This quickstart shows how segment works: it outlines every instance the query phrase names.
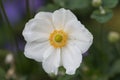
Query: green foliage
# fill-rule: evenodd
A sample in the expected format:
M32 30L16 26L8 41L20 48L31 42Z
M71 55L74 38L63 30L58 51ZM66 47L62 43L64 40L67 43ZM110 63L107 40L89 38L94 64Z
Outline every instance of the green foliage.
M7 29L7 25L3 23L0 25L0 47L1 47L8 42L11 42L8 44L12 44L13 42L13 36L12 36L10 31L8 27Z
M43 11L49 11L53 12L55 10L60 8L58 5L54 4L47 4L47 5L41 8L40 10Z
M110 71L111 74L109 75L113 75L119 73L120 73L120 59L116 61L113 65L111 69L111 73Z
M27 75L31 74L31 73L36 65L36 69L38 65L36 64L38 63L36 63L32 60L26 58L23 53L19 52L21 53L18 53L17 57L16 55L16 69L18 73L25 75Z
M5 59L7 54L10 53L9 51L5 50L0 50L0 66L1 68L1 64L5 69Z
M72 0L53 0L53 3L50 3L45 6L44 6L38 10L41 11L52 11L52 12L56 10L56 9L63 8L69 9L73 11L73 13L75 13L77 15L82 16L80 17L87 16L91 13L92 9L91 1L89 0L74 0L76 1Z
M73 80L73 77L75 76L69 75L66 75L58 77L58 79L56 80Z
M92 19L94 19L100 23L106 23L107 22L112 18L113 14L112 10L108 9L105 9L105 14L102 14L100 10L97 10L93 11L92 15L91 16Z
M47 79L45 80L49 79L49 76L45 76L47 75L44 71L41 65L41 63L39 63L33 60L26 58L22 52L19 52L17 56L15 57L16 61L15 66L16 64L16 70L17 74L21 75L23 79L28 80L35 80L33 79L38 80L42 78L43 79Z
M54 0L56 4L60 5L62 7L72 9L76 9L85 8L89 6L90 6L90 2L92 1L88 0L74 0L76 1L72 0Z
M109 8L113 8L116 7L119 1L117 0L102 0L102 4L98 6L98 9L93 11L92 15L91 13L91 18L96 20L100 23L106 23L107 22L112 18L113 14L111 9ZM94 6L94 5L93 4L93 6ZM105 8L105 9L104 10L104 8Z
M119 0L102 0L103 2L102 6L105 7L109 8L113 8L116 7L117 3L118 5Z
M5 80L5 78L6 72L5 74L4 68L3 70L0 66L0 80Z

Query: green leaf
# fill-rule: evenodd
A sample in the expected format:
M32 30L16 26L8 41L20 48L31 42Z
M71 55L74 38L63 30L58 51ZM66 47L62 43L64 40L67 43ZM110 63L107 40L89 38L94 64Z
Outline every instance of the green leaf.
M54 0L54 2L62 7L66 5L65 4L67 3L67 0Z
M112 10L108 9L105 9L105 14L101 14L100 10L97 10L93 11L92 15L91 16L92 19L94 19L100 23L106 23L107 22L112 18L113 14Z
M66 75L58 77L58 79L56 80L73 80L73 77L75 76L69 75Z
M11 33L9 29L5 23L1 23L3 24L0 24L0 47L3 47L8 41L8 43L11 42L11 45L14 40L13 39L13 35L11 35Z
M103 7L112 8L116 7L117 3L118 5L119 0L103 0Z
M114 63L114 64L111 69L110 75L114 75L115 74L120 73L120 59L118 60Z
M91 5L91 1L89 0L54 0L54 2L62 7L72 9L84 8L92 6Z
M16 61L15 65L16 63L16 71L19 73L27 75L25 74L31 74L35 66L36 66L36 70L38 68L37 65L33 60L26 58L22 52L19 52L17 56L15 57Z
M0 80L5 80L5 72L0 66Z
M41 11L49 11L53 12L55 10L61 8L57 5L51 4L49 4L45 6L38 10Z
M108 80L108 77L106 73L105 75L99 76L97 80Z
M74 11L72 12L78 15L76 16L84 17L88 16L91 12L93 8L92 9L91 0L54 0L55 4L60 6L61 7L68 9L71 9L69 10Z
M0 66L4 67L5 69L5 62L4 62L7 54L10 53L9 51L5 50L0 50Z
M41 76L37 76L40 77L44 77L45 74L46 76L46 74L43 69L41 63L39 63L33 60L26 57L25 56L22 52L19 52L17 56L15 58L16 62L15 60L16 68L16 72L18 72L20 74L28 76L28 75L32 74L32 77L38 75L38 74ZM46 78L48 77L47 75ZM36 77L36 78L37 78L37 77Z

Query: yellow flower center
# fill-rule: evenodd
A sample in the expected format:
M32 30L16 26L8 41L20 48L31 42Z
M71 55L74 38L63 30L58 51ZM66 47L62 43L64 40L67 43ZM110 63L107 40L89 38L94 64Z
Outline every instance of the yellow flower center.
M61 42L63 37L59 34L55 36L55 41L57 42Z
M54 30L50 35L49 40L51 45L56 48L60 48L66 45L67 41L67 34L62 30Z

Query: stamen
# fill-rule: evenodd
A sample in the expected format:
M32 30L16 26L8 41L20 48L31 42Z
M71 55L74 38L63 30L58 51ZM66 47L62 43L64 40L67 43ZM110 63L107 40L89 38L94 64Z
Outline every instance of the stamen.
M54 30L50 35L49 39L50 43L53 47L58 48L65 46L67 42L67 35L63 30L59 30L58 32L58 30Z

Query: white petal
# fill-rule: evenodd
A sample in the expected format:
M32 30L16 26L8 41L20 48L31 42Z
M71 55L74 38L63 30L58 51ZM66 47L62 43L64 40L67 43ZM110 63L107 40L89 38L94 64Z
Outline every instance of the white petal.
M93 38L92 34L86 29L88 28L83 27L85 26L81 24L80 21L74 20L72 20L66 24L64 30L66 32L71 35L75 35L73 36L75 36L75 40L77 38L78 39L82 39L82 38L86 40L91 39ZM73 34L78 34L76 35ZM72 38L71 37L71 39L72 39Z
M26 41L29 42L36 41L41 42L47 40L48 40L49 36L49 35L52 31L53 29L51 23L48 22L48 21L41 19L34 19L30 20L25 26L25 29L23 31L23 35Z
M43 61L44 57L43 57L46 50L50 48L51 44L50 46L49 42L45 42L41 43L31 42L32 43L28 43L26 44L24 53L26 57L33 59L40 62Z
M50 12L39 12L35 15L35 19L42 19L47 20L51 22L52 22L52 13Z
M56 29L62 29L66 23L70 21L71 20L77 20L76 16L69 10L65 10L64 8L57 10L53 13L52 17L53 23Z
M82 55L80 51L81 50L79 50L76 48L72 46L69 45L63 48L62 49L62 61L63 65L65 68L66 69L66 73L71 75L74 74L75 74L76 69L79 67L82 61Z
M81 49L82 54L86 52L89 48L91 46L92 42L87 42L76 40L69 40L68 43L69 44L73 46L77 46L75 47L79 48L80 51Z
M64 30L70 33L72 32L73 33L74 32L83 30L85 27L79 22L81 21L76 20L72 20L68 22L67 22L64 28Z
M48 58L44 60L42 64L45 71L46 72L49 74L52 74L50 73L57 75L58 71L58 67L60 66L60 49L59 48L55 49L55 48L50 51L47 51L52 54L48 57Z
M74 43L75 41L80 43L80 48L82 51L82 53L85 53L87 49L88 51L88 49L92 43L93 41L93 37L91 33L78 21L77 20L73 20L69 22L68 22L65 27L64 29L66 33L67 31L68 35L68 38L71 40L75 40Z

